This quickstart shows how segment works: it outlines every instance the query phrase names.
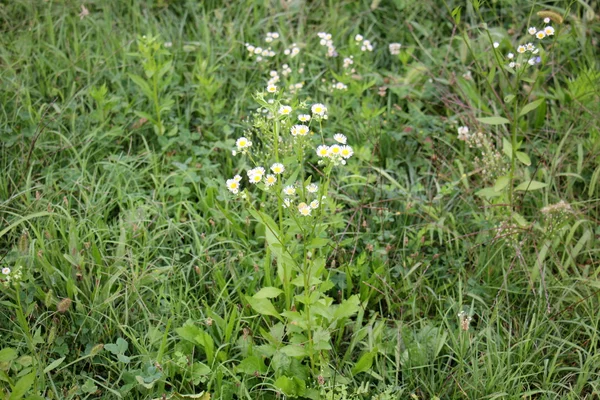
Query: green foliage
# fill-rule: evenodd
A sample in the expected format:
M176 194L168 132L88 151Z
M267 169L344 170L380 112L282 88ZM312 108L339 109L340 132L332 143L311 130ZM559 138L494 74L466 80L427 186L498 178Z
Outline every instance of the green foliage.
M0 399L353 399L540 398L591 399L600 396L599 316L600 124L598 1L537 2L448 0L229 2L107 0L99 2L4 2L0 7L0 324ZM313 147L331 142L335 133L344 133L354 153L345 165L320 164ZM328 120L312 120L306 141L291 142L290 130L315 102L327 106ZM281 161L286 169L272 189L248 183L247 170ZM314 182L325 197L309 216L299 215L298 203L313 201L304 188ZM242 199L227 190L226 180L240 174ZM231 155L242 135L253 142L248 154ZM295 203L286 209L281 188L296 185ZM526 31L552 26L555 34L538 39ZM294 109L290 117L271 119L284 104ZM518 46L530 42L540 51L517 52ZM265 92L269 81L278 87L276 96ZM400 43L392 55L388 44Z

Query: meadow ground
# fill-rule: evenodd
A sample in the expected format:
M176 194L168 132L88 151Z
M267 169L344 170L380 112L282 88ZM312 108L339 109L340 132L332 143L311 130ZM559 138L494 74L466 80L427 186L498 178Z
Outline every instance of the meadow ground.
M452 399L592 399L600 397L599 307L600 297L600 26L598 0L521 1L517 0L322 0L220 1L178 0L17 0L0 3L0 394L2 399Z

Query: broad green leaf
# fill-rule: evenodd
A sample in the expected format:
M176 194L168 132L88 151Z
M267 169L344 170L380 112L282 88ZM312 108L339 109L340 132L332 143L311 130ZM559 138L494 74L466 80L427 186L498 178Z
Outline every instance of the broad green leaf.
M357 295L354 295L343 301L335 310L334 315L334 319L337 320L349 317L357 313L360 308L360 301Z
M510 123L510 121L503 117L496 116L492 117L487 117L477 118L477 120L485 124L494 125L498 125Z
M532 180L530 181L526 181L518 185L515 189L515 191L531 191L541 189L547 186L547 184L542 182Z
M235 369L248 375L254 375L257 373L263 374L267 372L267 368L262 358L257 356L249 356L241 361L239 365Z
M256 299L266 299L275 298L284 292L282 290L274 287L265 287L261 289L253 296Z
M515 96L516 95L507 95L506 97L505 95L504 102L507 104L511 103L514 100Z
M352 369L352 373L355 375L359 373L364 372L368 370L372 367L374 357L376 353L375 351L371 351L362 355L361 357Z
M526 153L518 151L517 150L516 155L517 159L522 163L527 166L529 166L531 165L531 161L529 157Z
M521 110L518 116L522 116L534 110L542 104L545 100L545 98L541 98L539 99L534 101L524 106Z
M276 316L274 317L280 318L279 314L269 299L263 298L257 298L246 296L246 299L253 309L260 314L265 315Z
M37 373L33 372L20 378L15 385L13 390L8 400L19 400L23 398L23 397L29 390L33 384L35 379L36 374Z
M43 372L45 374L53 370L59 366L65 359L65 356L54 361L45 368Z
M515 221L516 221L518 225L522 227L526 227L528 224L526 220L521 214L514 212L513 212L512 216Z
M500 192L509 184L510 180L511 179L507 176L500 176L496 181L494 187L494 191L499 192Z
M295 344L291 345L287 345L280 349L281 352L286 355L292 357L303 357L308 355L307 350L302 346Z
M11 348L5 348L1 350L0 351L0 362L7 362L16 359L18 354L16 349Z
M305 383L302 379L295 377L291 378L284 376L280 376L274 383L275 387L279 389L283 394L289 397L294 397L301 396L305 393L306 387Z

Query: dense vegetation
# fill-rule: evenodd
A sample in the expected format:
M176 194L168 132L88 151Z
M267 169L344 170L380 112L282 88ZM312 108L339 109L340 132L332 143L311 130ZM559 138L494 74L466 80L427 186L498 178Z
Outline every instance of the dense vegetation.
M19 0L0 4L0 399L266 399L289 398L330 399L591 399L600 397L599 307L600 297L600 29L597 0L520 1L516 0L333 0L209 1L187 0Z

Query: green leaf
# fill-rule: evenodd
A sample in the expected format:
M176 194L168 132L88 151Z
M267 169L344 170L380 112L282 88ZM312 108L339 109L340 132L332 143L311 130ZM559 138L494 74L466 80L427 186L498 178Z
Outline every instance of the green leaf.
M352 370L352 373L355 375L359 373L364 372L368 370L372 367L374 357L376 353L375 351L371 351L362 355L361 357L355 365Z
M515 189L515 191L531 191L541 189L547 186L547 184L539 181L532 180L530 181L526 181L518 185Z
M128 345L127 341L122 338L118 338L115 344L110 344L110 343L105 345L104 348L109 351L114 355L123 354L127 351L128 347Z
M503 145L503 153L512 159L512 144L505 138L502 139Z
M306 386L305 382L301 379L297 377L289 378L285 376L280 376L274 383L275 387L279 389L283 394L289 397L293 397L302 396L306 390Z
M43 371L44 375L45 374L55 369L56 368L64 361L65 357L63 357L54 361L46 367Z
M505 95L504 102L507 104L511 103L514 100L515 96L516 95L507 95L506 97Z
M534 110L540 106L545 100L545 98L541 98L539 99L534 101L524 106L521 110L518 116L522 116Z
M502 176L497 179L495 184L494 187L494 191L496 192L500 192L509 184L510 180L511 179L507 176Z
M489 188L485 188L480 190L475 193L477 196L487 198L487 199L500 196L502 194L494 190L494 188L490 187Z
M253 298L258 299L266 299L275 298L284 292L280 289L273 287L264 287L256 293L253 297Z
M0 362L6 362L11 361L17 358L18 353L16 349L10 348L5 348L1 350L0 351Z
M37 373L33 372L27 375L26 375L19 379L19 380L14 387L13 391L8 399L11 400L18 400L22 398L29 390L33 384L35 379L36 374Z
M241 361L239 365L236 368L236 370L249 375L254 375L257 373L263 374L267 372L267 368L265 364L263 359L257 356L249 356Z
M269 299L264 298L257 298L246 296L247 301L255 311L262 315L267 315L274 316L280 318L279 314Z
M286 355L292 357L304 357L308 355L307 350L302 346L295 344L291 345L287 345L280 349L281 352Z
M516 154L517 159L522 163L527 166L530 166L531 164L531 160L527 154L523 152L517 151Z
M478 118L476 119L482 123L492 125L498 125L510 123L511 122L507 119L502 117L496 116L492 117L486 117Z
M357 313L360 308L360 301L358 295L353 295L347 299L342 302L335 310L334 315L334 319L337 320L349 317Z

